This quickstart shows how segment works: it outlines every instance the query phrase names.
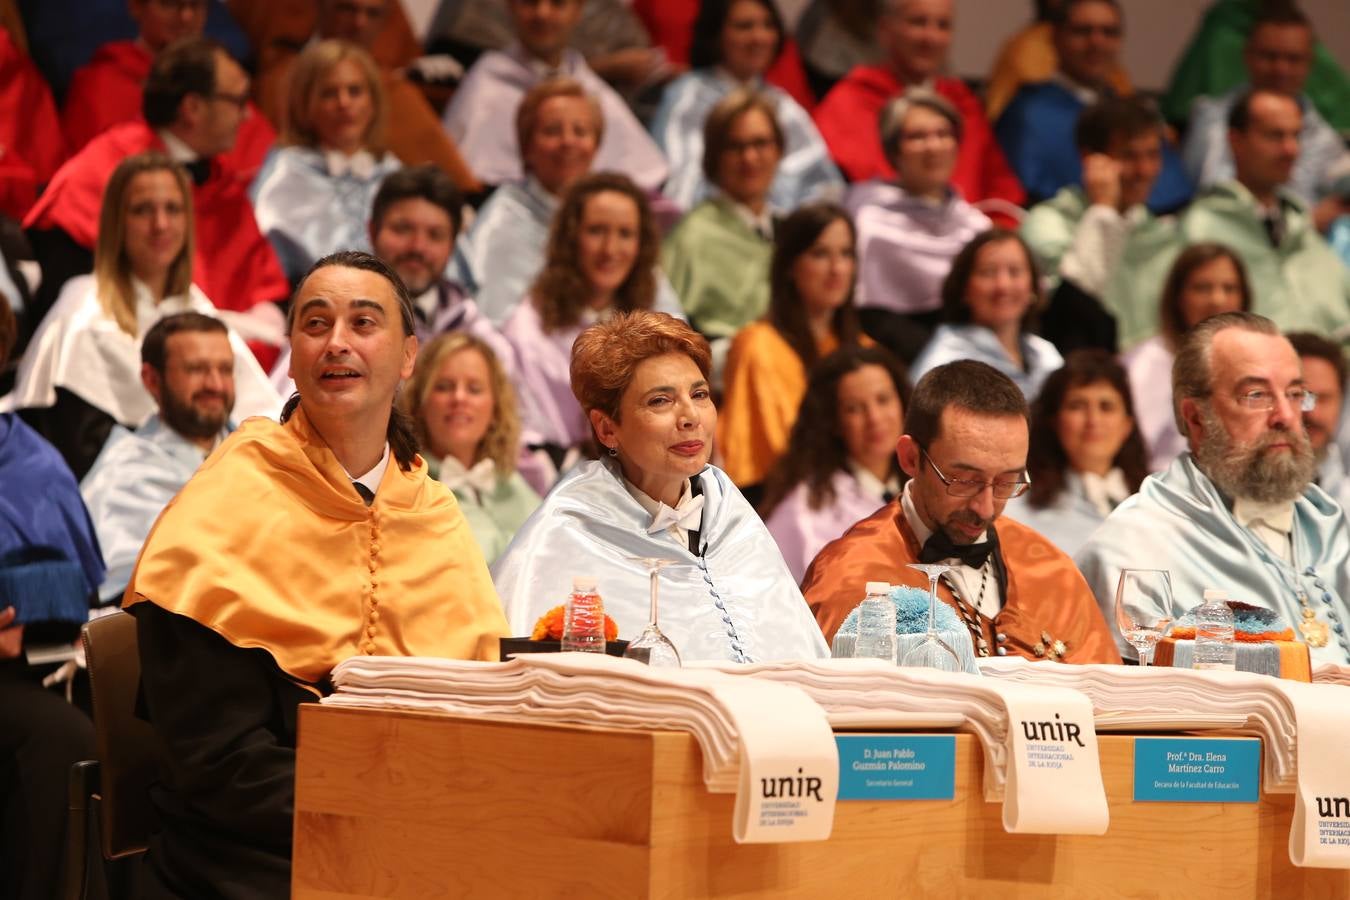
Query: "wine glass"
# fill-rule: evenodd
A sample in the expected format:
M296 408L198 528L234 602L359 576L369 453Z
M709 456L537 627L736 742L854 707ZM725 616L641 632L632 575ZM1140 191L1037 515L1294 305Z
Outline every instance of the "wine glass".
M925 573L929 579L930 592L927 630L922 641L908 650L899 664L906 667L927 667L949 672L961 671L962 667L956 653L939 636L936 624L936 611L938 602L937 586L940 575L954 567L946 564L909 564L909 567Z
M1151 665L1156 645L1169 630L1174 614L1173 598L1170 582L1170 574L1167 570L1149 569L1122 569L1117 587L1115 605L1116 622L1122 636L1137 650L1139 666Z
M651 557L633 557L631 561L643 564L648 569L650 580L650 608L649 623L637 637L630 641L623 657L633 658L655 667L681 667L681 661L677 650L674 645L658 626L658 583L660 571L665 567L684 564L677 560Z

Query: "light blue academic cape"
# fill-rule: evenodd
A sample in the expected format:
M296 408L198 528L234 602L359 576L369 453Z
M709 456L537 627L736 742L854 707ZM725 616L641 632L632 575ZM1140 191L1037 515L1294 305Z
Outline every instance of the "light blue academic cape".
M713 193L702 170L704 122L708 114L721 99L742 85L726 73L713 68L692 71L672 81L665 89L650 127L670 166L670 173L662 192L683 210L689 210ZM813 199L838 199L845 183L809 113L788 94L775 86L761 83L754 88L775 103L777 119L784 136L785 148L768 200L777 209L791 210Z
M753 509L722 471L710 465L698 475L705 500L700 531L702 554L697 557L668 530L649 535L652 517L630 494L615 462L606 458L578 466L556 485L490 570L513 634L528 635L539 617L568 598L573 576L594 576L607 614L615 620L621 639L632 639L648 624L650 575L633 557L670 558L683 564L661 571L659 623L684 660L754 661L822 658L830 655L822 634L770 534Z
M1025 496L1009 501L1004 511L1004 515L1033 529L1047 538L1066 554L1073 557L1105 519L1083 493L1081 480L1075 471L1066 472L1064 487L1052 503L1042 508L1033 507Z
M1046 377L1063 365L1063 358L1053 344L1037 335L1022 333L1021 346L1025 369L1019 369L1008 356L1007 352L991 329L975 324L956 325L944 324L938 327L911 367L911 377L916 382L928 371L941 365L963 359L973 359L990 365L1013 380L1022 391L1029 402L1035 399Z
M468 230L460 237L454 259L455 277L474 297L480 311L500 328L529 289L543 265L550 223L560 201L531 176L524 181L508 182L498 187L484 204Z
M81 482L80 491L91 517L107 567L106 577L99 589L99 601L107 603L119 598L128 583L142 546L160 512L191 478L204 460L202 450L165 425L156 412L134 432L115 427L92 467Z
M340 250L369 250L368 223L373 199L384 178L402 165L391 153L376 159L370 177L359 177L352 173L330 176L324 154L311 148L291 146L270 151L251 188L255 215L259 229L272 245L287 277L294 284L319 258Z
M1170 573L1174 619L1202 602L1205 588L1225 589L1229 598L1276 610L1291 628L1302 619L1296 592L1304 591L1319 620L1332 626L1326 647L1310 649L1313 662L1350 663L1350 524L1340 506L1320 488L1311 485L1295 503L1292 542L1294 564L1287 563L1272 554L1260 539L1234 519L1224 498L1186 452L1164 472L1147 477L1138 493L1118 506L1074 557L1093 592L1122 652L1134 656L1115 626L1115 595L1121 568L1167 569Z

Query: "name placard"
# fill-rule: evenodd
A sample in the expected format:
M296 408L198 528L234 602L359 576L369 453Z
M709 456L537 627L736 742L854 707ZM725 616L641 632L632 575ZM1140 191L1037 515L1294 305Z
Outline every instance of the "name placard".
M836 735L840 768L838 800L910 800L953 799L955 791L955 735Z
M1259 798L1260 740L1253 738L1165 738L1141 737L1134 740L1134 802L1220 802L1257 803Z

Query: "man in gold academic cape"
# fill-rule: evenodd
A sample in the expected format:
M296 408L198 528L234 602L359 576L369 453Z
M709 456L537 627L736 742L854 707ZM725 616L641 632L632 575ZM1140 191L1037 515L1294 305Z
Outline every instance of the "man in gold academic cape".
M1006 502L1027 488L1028 408L1022 393L1010 379L984 363L966 359L935 368L918 381L906 414L905 433L896 445L899 464L910 477L901 495L823 549L807 572L801 589L829 641L851 609L863 599L867 581L881 581L927 588L927 578L908 563L946 563L954 566L941 580L939 592L969 630L976 656L1013 655L1080 663L1120 663L1111 635L1082 576L1068 557L1035 531L1001 516Z
M410 297L397 275L368 253L342 252L318 261L298 286L290 313L291 373L298 390L277 422L250 418L216 450L162 514L145 544L123 602L138 620L142 711L164 744L159 781L151 791L161 827L149 844L146 896L193 898L289 897L297 707L328 692L330 671L341 660L360 654L497 659L497 638L508 630L483 558L450 492L428 477L408 421L393 409L398 386L412 371L417 348Z

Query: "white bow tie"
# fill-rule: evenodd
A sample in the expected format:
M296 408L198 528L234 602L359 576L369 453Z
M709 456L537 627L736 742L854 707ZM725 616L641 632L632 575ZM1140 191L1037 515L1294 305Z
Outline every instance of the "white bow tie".
M331 177L342 177L349 174L361 180L366 180L373 176L375 169L375 160L373 155L367 151L362 150L350 156L334 150L324 152L324 157L327 170Z
M1104 516L1109 514L1116 506L1132 493L1120 468L1113 468L1104 476L1088 472L1080 473L1085 494L1090 503Z
M443 461L440 480L451 490L471 488L481 494L489 493L495 489L497 481L497 475L494 462L490 459L482 459L467 470L457 458L448 457Z
M697 530L701 523L704 495L684 498L674 509L661 503L648 530L648 534L657 534L673 525L688 531Z

